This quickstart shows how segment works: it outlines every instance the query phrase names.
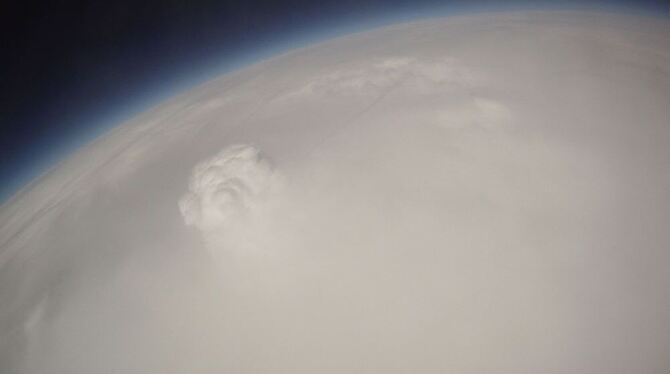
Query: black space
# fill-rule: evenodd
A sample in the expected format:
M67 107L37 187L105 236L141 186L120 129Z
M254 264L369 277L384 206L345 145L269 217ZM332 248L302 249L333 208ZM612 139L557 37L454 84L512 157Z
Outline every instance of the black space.
M281 1L253 0L223 1L199 0L129 1L76 1L54 0L50 1L4 1L0 6L0 193L29 166L49 154L49 149L60 142L124 108L140 101L160 88L173 86L189 72L246 51L258 50L294 36L303 31L316 30L341 23L360 21L388 12L411 12L421 8L468 5L468 1L408 0L291 0ZM660 5L667 12L667 2L653 2L654 7ZM57 160L41 160L48 165ZM497 4L493 0L479 3Z

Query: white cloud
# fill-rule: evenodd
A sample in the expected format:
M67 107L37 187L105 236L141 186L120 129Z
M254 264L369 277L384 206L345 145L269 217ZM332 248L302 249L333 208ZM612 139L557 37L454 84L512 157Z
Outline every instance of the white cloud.
M445 128L456 130L474 127L492 130L498 128L503 127L509 123L511 119L511 112L507 106L496 100L485 98L475 97L459 105L446 108L437 112L437 117L438 125Z
M415 93L428 93L455 87L459 88L479 86L482 81L481 75L472 69L464 66L452 57L445 57L433 59L423 59L412 57L395 56L364 61L364 63L351 65L324 74L314 78L302 87L288 95L301 97L305 95L377 95L400 84Z
M194 167L190 180L188 191L179 201L179 208L185 223L195 227L207 234L219 232L224 229L231 221L260 205L263 201L280 183L281 178L267 158L254 146L240 144L229 146L213 157L201 162Z

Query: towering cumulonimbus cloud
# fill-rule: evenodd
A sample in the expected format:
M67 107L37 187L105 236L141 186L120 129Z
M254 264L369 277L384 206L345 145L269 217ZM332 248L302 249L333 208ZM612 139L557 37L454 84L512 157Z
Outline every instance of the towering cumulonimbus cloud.
M201 162L194 167L189 183L188 191L179 201L179 208L185 223L200 230L206 236L222 232L231 221L254 209L274 190L278 187L282 178L267 158L254 146L242 144L227 147L211 158Z

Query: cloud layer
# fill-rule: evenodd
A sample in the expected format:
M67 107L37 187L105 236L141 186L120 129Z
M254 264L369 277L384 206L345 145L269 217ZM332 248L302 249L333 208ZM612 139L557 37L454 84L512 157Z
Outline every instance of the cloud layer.
M669 310L670 200L668 104L670 29L653 21L580 14L526 13L428 21L351 36L284 55L215 80L143 115L79 153L0 211L0 372L33 374L408 373L585 373L589 374L668 373Z
M481 85L483 81L482 73L464 65L454 58L448 56L437 58L419 58L412 56L388 56L361 63L351 63L337 69L326 72L311 78L308 83L286 95L294 98L355 95L360 96L377 95L391 89L402 87L405 92L415 94L428 94L437 91L460 89Z

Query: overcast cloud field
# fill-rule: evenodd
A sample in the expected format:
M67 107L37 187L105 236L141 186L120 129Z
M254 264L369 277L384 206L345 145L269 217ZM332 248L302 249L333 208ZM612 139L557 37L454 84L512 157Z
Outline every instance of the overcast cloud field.
M86 146L16 195L0 209L0 373L147 373L503 373L664 374L670 372L670 70L670 23L659 19L596 13L520 12L451 17L403 24L338 38L288 53L217 78L148 111Z

